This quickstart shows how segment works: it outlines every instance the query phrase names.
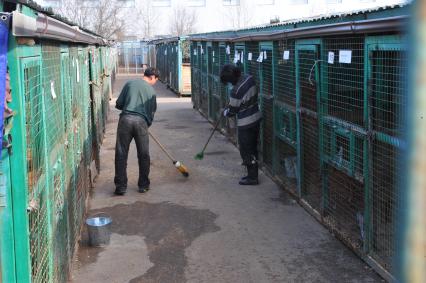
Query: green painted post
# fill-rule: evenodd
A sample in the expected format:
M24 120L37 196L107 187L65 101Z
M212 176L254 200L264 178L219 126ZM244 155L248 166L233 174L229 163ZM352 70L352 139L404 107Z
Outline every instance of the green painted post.
M272 104L272 118L273 116L272 123L273 123L272 128L272 173L275 177L277 170L278 154L276 154L276 133L275 120L274 118L276 114L274 105L275 105L276 86L276 82L275 77L277 65L276 62L276 58L274 50L274 46L272 42L270 45L271 50L272 70L272 95L273 99ZM245 59L244 64L246 64L246 60ZM245 51L244 49L244 53L245 55Z
M0 185L0 236L0 282L16 282L15 256L13 222L12 204L11 189L9 156L8 149L4 149L1 153L0 176L1 180Z
M52 250L53 229L53 225L54 225L52 220L54 212L52 208L52 199L54 202L54 194L52 188L53 177L52 170L55 168L51 168L50 163L50 153L48 150L47 130L46 119L46 113L45 96L41 94L42 116L41 114L43 132L42 130L44 142L44 162L46 170L45 171L45 187L43 188L46 192L47 224L47 236L49 240L48 249L48 278L51 279L53 278L54 266L54 260ZM40 72L41 77L46 74Z
M370 60L372 59L372 55L369 49L368 39L366 37L364 45L364 114L364 124L367 129L367 140L366 145L364 145L364 199L365 206L364 213L364 230L366 231L365 235L366 237L364 241L363 249L364 253L368 254L370 250L371 246L371 241L373 232L370 218L371 204L372 206L370 188L372 188L372 181L370 178L370 166L372 163L373 154L372 145L372 123L370 113L370 109L371 99L370 95L371 81L371 67Z
M296 114L297 136L297 167L299 179L298 177L297 182L297 192L299 197L302 198L302 183L303 177L302 156L302 145L301 147L302 140L302 136L301 129L302 131L301 116L301 104L300 81L300 77L299 70L300 72L299 57L299 47L296 43L295 50L295 54L296 76Z
M24 51L17 46L14 36L10 35L9 40L9 50L8 57L10 76L16 79L11 80L11 86L14 91L13 100L9 106L17 113L14 117L14 126L10 132L13 138L13 153L10 158L10 170L15 173L11 175L10 181L12 186L13 214L13 224L15 243L15 258L19 259L19 263L16 264L16 282L20 282L24 283L31 282L31 270L30 255L28 219L27 208L28 204L27 191L28 186L26 172L23 168L27 168L26 140L25 115L25 103L24 99L25 95L21 84L24 80L23 72L21 72L20 60L18 58L18 52Z
M183 57L182 50L182 46L184 39L182 38L178 40L177 47L177 65L178 63L177 71L178 81L177 79L178 84L177 89L180 94L184 93L183 92L182 70L183 66L182 63Z

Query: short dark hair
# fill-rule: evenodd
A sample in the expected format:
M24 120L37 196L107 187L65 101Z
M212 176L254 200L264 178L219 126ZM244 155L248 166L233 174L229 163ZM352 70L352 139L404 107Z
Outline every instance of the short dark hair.
M234 85L237 83L241 75L241 69L238 67L232 64L225 64L222 68L220 74L220 79L223 84L230 83Z
M155 76L155 78L158 78L160 74L158 70L157 69L152 67L148 67L144 72L144 76L148 77L153 76Z

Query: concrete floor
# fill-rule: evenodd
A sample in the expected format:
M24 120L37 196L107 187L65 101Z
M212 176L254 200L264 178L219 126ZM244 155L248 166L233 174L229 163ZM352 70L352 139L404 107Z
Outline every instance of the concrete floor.
M189 168L190 176L187 180L176 170L152 140L150 144L151 158L151 190L144 195L137 192L137 165L136 148L132 143L128 166L129 183L127 195L121 197L113 196L114 158L115 136L119 112L114 109L115 101L111 101L111 113L101 154L101 171L91 198L89 215L101 212L113 217L111 243L104 248L92 248L86 246L87 232L83 232L81 245L72 275L72 282L246 282L378 282L383 281L377 275L312 217L264 174L260 174L261 185L252 187L242 187L237 184L239 179L244 173L238 151L220 132L215 134L202 161L193 160L193 156L200 151L212 128L200 114L192 109L190 98L178 98L159 82L156 86L158 93L158 110L151 130L173 154ZM118 77L114 98L118 95L123 83L130 77Z

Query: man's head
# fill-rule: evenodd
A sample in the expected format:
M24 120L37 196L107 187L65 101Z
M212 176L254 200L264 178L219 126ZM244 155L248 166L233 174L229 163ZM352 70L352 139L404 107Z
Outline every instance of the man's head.
M232 85L236 85L238 81L241 76L241 69L236 66L231 64L227 64L223 66L220 73L220 78L222 83L224 84L231 83Z
M150 67L146 69L144 73L144 80L150 84L150 85L154 85L157 81L159 77L159 71L157 69Z

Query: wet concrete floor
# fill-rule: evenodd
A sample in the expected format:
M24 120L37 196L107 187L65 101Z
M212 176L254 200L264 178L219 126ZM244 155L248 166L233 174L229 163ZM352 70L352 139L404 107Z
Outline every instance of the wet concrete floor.
M185 178L176 170L154 142L150 141L151 163L151 190L144 195L137 192L138 167L135 144L131 145L128 164L129 185L126 195L121 197L113 196L114 160L115 136L119 112L114 109L115 101L111 101L111 111L101 152L101 171L92 194L88 216L103 212L112 218L110 245L99 248L87 247L87 230L83 231L78 255L73 265L72 282L223 282L379 282L383 280L317 222L287 194L261 172L259 187L240 187L237 182L244 173L238 151L222 134L216 132L202 161L193 160L194 155L200 151L213 127L199 113L192 109L190 98L179 98L159 82L155 87L158 94L158 111L153 125L150 129L173 154L189 168L190 178ZM113 97L117 97L125 81L133 77L118 76Z

